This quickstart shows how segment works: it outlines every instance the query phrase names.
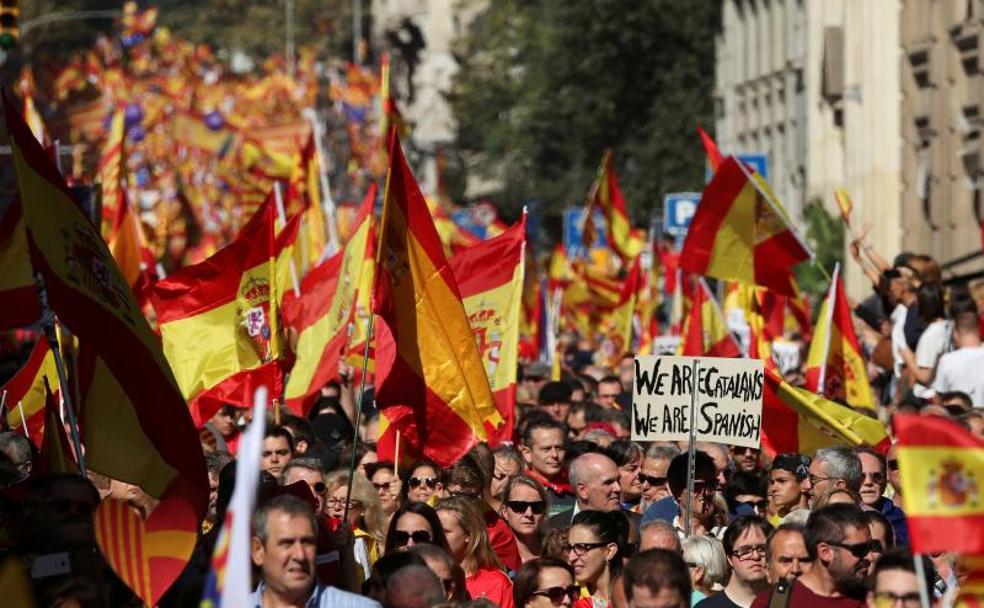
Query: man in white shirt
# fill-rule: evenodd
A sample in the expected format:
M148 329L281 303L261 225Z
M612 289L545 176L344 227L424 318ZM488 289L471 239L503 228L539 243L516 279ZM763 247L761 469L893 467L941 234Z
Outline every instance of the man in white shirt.
M938 393L958 391L967 393L975 407L984 407L984 347L979 336L978 316L972 311L965 311L958 314L954 320L953 339L955 350L945 354L940 358L932 388Z

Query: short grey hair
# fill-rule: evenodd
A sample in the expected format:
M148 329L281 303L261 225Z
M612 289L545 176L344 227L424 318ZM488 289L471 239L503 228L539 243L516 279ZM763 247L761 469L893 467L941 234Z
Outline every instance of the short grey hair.
M681 453L680 448L674 444L669 442L658 442L651 445L646 453L646 458L657 460L665 460L670 461L675 457Z
M858 493L863 481L861 460L853 449L841 446L834 446L818 449L815 454L814 460L825 464L827 473L831 478L843 480L848 488Z
M780 527L791 525L801 526L805 528L806 522L807 522L812 511L809 509L802 508L798 509L795 509L789 513L780 520Z
M654 533L661 533L667 537L674 540L677 552L682 550L679 535L670 522L660 519L654 519L645 522L640 527L639 533L640 541L640 546L647 534Z
M30 461L32 457L31 443L27 438L19 433L11 431L0 433L0 450L12 460L18 462L23 462Z
M280 495L268 500L255 511L253 518L253 535L265 546L269 536L269 532L267 528L267 523L271 512L277 511L292 517L306 517L310 522L313 533L317 535L318 529L316 517L310 504L292 495Z
M302 468L316 472L324 476L324 470L319 460L314 458L298 458L292 460L286 464L280 475L279 483L283 486L288 478L289 471L293 469Z
M721 542L712 536L697 535L684 540L682 544L683 556L686 562L696 564L704 568L704 575L703 584L709 588L717 584L724 584L727 580L730 569Z

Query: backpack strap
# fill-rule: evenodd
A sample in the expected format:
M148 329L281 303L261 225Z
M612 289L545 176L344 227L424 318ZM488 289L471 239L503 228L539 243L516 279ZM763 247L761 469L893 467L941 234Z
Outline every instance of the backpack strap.
M791 585L789 581L785 579L781 579L774 587L769 601L768 608L787 608L789 605L791 597Z

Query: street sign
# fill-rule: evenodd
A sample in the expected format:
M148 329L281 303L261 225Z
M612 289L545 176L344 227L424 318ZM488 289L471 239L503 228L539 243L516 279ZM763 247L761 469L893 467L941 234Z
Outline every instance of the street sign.
M770 177L769 167L768 154L764 153L738 153L735 156L746 165L752 168L762 176L764 180L768 182ZM713 175L709 165L706 167L705 182L709 183Z
M701 197L701 193L685 192L683 193L671 193L664 196L663 231L679 238L685 235L696 210Z

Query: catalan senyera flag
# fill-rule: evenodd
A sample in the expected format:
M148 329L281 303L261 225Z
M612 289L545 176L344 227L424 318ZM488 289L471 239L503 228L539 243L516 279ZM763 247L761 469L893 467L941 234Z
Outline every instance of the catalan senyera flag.
M599 210L606 219L609 242L612 248L625 264L638 256L645 244L643 232L632 228L625 201L620 188L614 168L612 151L607 150L604 155L595 181L591 188L584 218L583 241L588 250L597 239L597 229L594 223L594 213Z
M806 389L793 386L783 380L772 370L766 368L763 396L762 448L770 454L793 452L811 455L819 448L837 445L852 447L867 445L883 453L890 447L891 442L884 426L880 421L824 398Z
M505 422L489 440L491 446L508 439L513 429L522 291L524 280L524 259L526 219L525 213L522 220L501 234L456 255L449 262L459 288L467 316L477 344L500 415Z
M277 316L277 281L274 229L275 214L273 197L269 196L232 242L201 263L182 268L155 284L150 293L162 338L164 351L197 425L204 425L224 404L251 405L256 386L270 386L272 394L278 394L282 385Z
M742 351L729 329L720 307L703 278L701 277L695 290L694 300L683 331L683 337L679 349L679 355L688 356L741 357Z
M5 414L8 428L23 431L24 421L27 425L28 435L36 447L41 446L44 423L45 379L50 383L57 385L58 379L53 354L46 338L42 335L35 344L26 362L13 377L0 387L0 393L6 392L7 410Z
M344 356L349 343L349 328L353 319L360 273L369 243L372 220L372 209L375 198L375 185L369 189L358 212L355 231L340 253L341 258L336 287L330 300L313 303L308 306L309 316L317 318L300 330L295 350L296 360L287 383L285 393L286 404L296 412L306 413L318 396L321 388L329 381L337 377L339 363ZM301 300L307 299L308 295L302 293Z
M723 162L722 156L714 140L699 126L697 129L709 165L712 173L716 172Z
M849 226L853 207L852 201L846 188L838 188L834 190L834 197L839 209L843 221Z
M721 279L729 279L767 287L784 295L797 295L792 272L793 266L811 257L812 253L796 233L785 209L759 174L751 171L733 157L727 157L705 189L689 228L680 259L681 268L696 274Z
M828 296L820 309L816 329L811 342L806 364L807 388L828 398L853 406L875 409L876 404L867 374L866 367L852 322L851 313L839 272L839 263L834 270Z
M4 107L23 208L32 265L43 278L51 309L74 335L97 351L98 359L127 400L98 399L108 424L86 424L84 445L89 469L139 486L150 495L161 500L154 517L159 509L162 537L149 559L152 584L151 593L141 598L153 606L185 567L194 547L198 528L208 503L208 482L199 438L158 341L145 320L100 234L72 199L59 172L5 96Z
M40 303L29 258L27 236L20 197L15 195L6 210L0 217L0 299L3 303L4 312L0 317L0 329L9 329L31 325L37 322L41 317Z
M103 230L108 231L110 227L108 222L116 216L118 207L124 202L124 190L122 184L123 175L125 164L124 154L125 118L123 108L116 108L112 115L101 152L97 170L99 175L102 192L103 215L104 223Z
M951 552L984 556L984 440L975 436L950 419L913 415L896 415L894 419L894 430L898 440L897 454L912 551L925 554Z
M443 466L449 466L479 441L486 441L504 421L497 408L452 269L445 258L437 233L423 197L411 173L394 132L391 139L390 160L380 229L377 273L374 291L373 309L379 319L376 332L376 401L394 427L400 430L404 443Z
M73 474L79 471L77 461L60 414L58 404L51 392L47 380L43 381L45 392L45 422L38 464L31 472L39 475L49 473L66 473Z

